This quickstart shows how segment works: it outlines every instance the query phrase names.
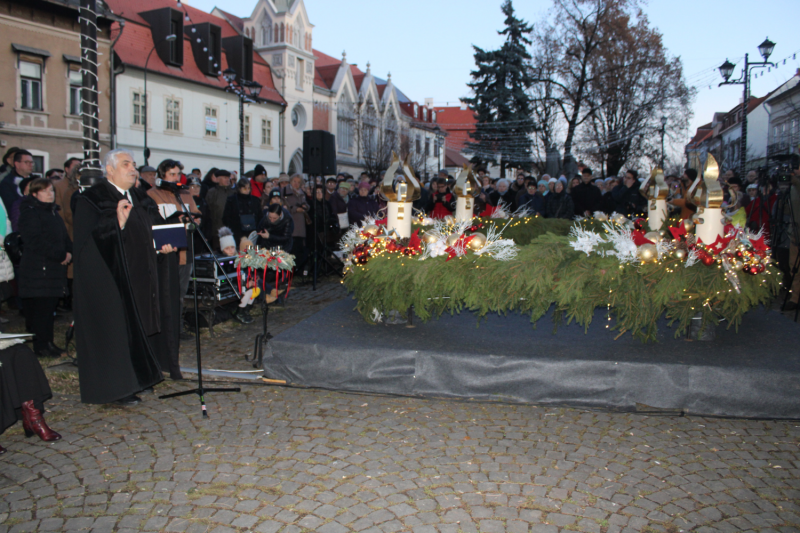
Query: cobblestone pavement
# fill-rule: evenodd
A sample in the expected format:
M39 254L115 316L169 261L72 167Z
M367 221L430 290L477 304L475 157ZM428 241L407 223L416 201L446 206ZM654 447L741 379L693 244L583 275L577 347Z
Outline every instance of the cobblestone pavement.
M143 404L132 408L82 405L67 379L50 369L58 394L49 404L48 420L65 438L53 444L25 438L18 424L0 437L0 443L10 451L0 458L0 533L24 531L69 531L306 532L524 532L669 532L800 531L800 422L662 417L561 408L414 399L242 384L242 393L207 395L210 419L202 419L196 396L163 400L146 393ZM220 328L218 339L203 338L212 365L250 365L242 360L256 326ZM333 283L314 294L302 287L283 310L274 312L273 332L290 325L344 293ZM166 382L156 387L157 395L185 389L189 383Z

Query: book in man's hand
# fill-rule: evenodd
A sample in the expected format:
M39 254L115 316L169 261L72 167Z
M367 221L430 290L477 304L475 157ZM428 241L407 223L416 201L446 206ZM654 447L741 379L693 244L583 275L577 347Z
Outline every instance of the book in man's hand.
M181 223L171 224L157 225L152 227L155 250L160 250L164 245L169 244L174 248L187 248L187 238L185 226Z

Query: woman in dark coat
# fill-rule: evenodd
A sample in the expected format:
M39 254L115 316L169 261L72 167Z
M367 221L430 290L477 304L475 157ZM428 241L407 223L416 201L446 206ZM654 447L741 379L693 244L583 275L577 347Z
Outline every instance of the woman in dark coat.
M260 223L258 229L258 234L257 245L264 248L280 248L287 253L291 251L293 242L294 222L290 213L279 204L270 204L266 210L266 214Z
M232 230L237 248L243 237L247 237L250 233L256 230L258 223L262 217L262 212L260 203L260 199L251 195L251 185L248 179L242 178L237 183L236 192L227 198L222 218L223 224Z
M19 270L18 285L26 316L26 320L35 336L33 347L37 356L60 357L66 353L53 343L53 332L54 314L59 298L63 297L67 284L67 266L72 258L72 243L68 235L66 227L60 215L58 206L54 203L55 194L52 182L45 178L38 178L32 182L29 188L30 195L24 198L20 211L19 229L24 248Z
M22 421L24 430L27 437L37 434L41 439L48 442L60 440L61 436L49 428L44 420L44 402L52 398L52 393L46 376L39 362L29 348L23 344L23 339L0 339L0 435L18 421ZM6 453L4 449L0 446L0 454Z
M574 209L574 204L570 195L565 192L563 182L559 181L554 185L554 192L548 195L547 200L546 209L548 218L556 218L571 219L575 216Z

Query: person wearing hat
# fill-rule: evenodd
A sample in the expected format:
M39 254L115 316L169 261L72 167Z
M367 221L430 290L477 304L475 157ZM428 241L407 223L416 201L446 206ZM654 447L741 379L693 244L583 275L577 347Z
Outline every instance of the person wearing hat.
M325 188L324 197L326 201L330 201L331 197L336 194L337 186L337 180L333 177L328 177L325 182Z
M252 177L250 178L251 192L250 194L256 198L261 198L264 192L268 179L267 171L263 165L257 163L252 172Z
M329 202L332 215L336 217L340 231L344 232L349 226L348 207L348 203L350 199L350 184L346 181L340 181L338 185L336 194L331 195Z
M210 220L210 228L209 228L212 244L215 250L219 250L219 240L218 233L220 228L224 225L222 221L224 212L228 197L236 192L230 187L231 179L231 174L229 171L220 169L215 172L216 183L214 188L210 189L205 199L208 206L208 212Z
M362 181L358 186L358 195L351 198L347 205L348 219L350 225L359 224L367 215L376 215L380 207L377 200L372 196L369 195L370 189L370 185L368 181Z
M139 170L139 174L141 185L142 190L146 192L155 186L155 182L157 171L154 167L147 165L143 165Z
M2 161L0 161L0 181L14 168L13 163L13 155L22 148L16 147L10 147L6 152L3 157Z

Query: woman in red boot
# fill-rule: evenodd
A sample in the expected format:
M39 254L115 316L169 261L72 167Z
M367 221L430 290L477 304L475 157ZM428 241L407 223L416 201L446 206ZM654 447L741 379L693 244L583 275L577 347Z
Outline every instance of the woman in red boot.
M44 402L52 397L50 386L42 368L32 350L22 343L22 339L0 339L0 434L18 421L22 421L24 430L27 437L37 434L45 442L60 440L61 436L48 427L43 417ZM0 446L0 454L5 453L4 449Z

